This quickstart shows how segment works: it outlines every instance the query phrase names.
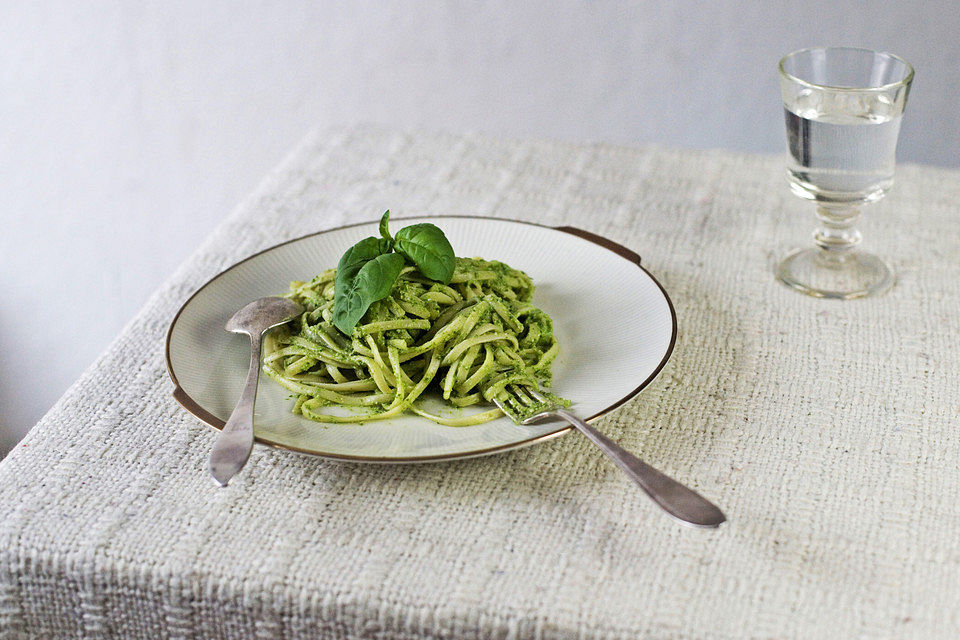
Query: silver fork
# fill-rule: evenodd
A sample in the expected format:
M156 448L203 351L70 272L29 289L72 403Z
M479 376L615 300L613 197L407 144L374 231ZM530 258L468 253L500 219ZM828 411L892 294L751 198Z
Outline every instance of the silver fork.
M587 423L532 387L508 384L505 391L518 403L533 414L517 416L517 411L506 403L507 398L493 398L494 403L507 415L519 423L525 425L547 418L560 418L574 426L604 452L609 457L666 512L683 523L694 527L715 528L727 520L720 509L697 493L650 466L603 435Z

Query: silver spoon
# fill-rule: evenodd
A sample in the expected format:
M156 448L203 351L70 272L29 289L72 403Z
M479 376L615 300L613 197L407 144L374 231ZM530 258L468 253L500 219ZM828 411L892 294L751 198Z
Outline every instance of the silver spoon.
M267 297L251 302L235 313L226 323L225 329L230 332L246 334L250 337L251 349L250 365L244 388L239 400L214 444L209 461L210 474L223 486L227 486L231 478L243 468L251 453L254 441L253 418L260 367L262 336L267 330L295 319L304 311L299 304L285 298Z

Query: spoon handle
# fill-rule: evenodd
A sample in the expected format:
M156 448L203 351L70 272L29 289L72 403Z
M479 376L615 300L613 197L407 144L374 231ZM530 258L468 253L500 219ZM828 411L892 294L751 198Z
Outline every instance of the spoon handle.
M260 366L261 348L261 335L250 335L251 347L250 365L244 388L240 398L225 425L215 442L209 458L209 469L212 476L224 487L228 484L231 478L243 468L249 458L254 443L253 420Z

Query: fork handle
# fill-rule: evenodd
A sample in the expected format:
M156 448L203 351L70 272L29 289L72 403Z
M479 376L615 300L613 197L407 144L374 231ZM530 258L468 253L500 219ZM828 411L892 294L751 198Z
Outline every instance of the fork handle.
M647 464L615 443L578 417L562 408L552 412L574 426L595 444L609 457L666 512L686 524L698 527L717 527L727 519L720 509L697 493Z

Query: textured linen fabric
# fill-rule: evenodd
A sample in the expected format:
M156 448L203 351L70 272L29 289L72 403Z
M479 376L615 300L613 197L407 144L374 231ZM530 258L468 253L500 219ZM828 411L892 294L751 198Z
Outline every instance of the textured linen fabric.
M894 262L900 281L879 299L848 302L819 301L794 293L773 280L772 265L788 247L809 244L814 208L788 193L781 157L395 132L364 127L315 132L253 193L152 298L106 352L0 465L0 632L4 637L93 638L746 638L877 637L956 638L960 632L960 516L958 341L960 337L960 172L900 166L897 186L886 200L868 210L862 226L867 246ZM596 424L623 445L720 504L730 521L717 531L691 530L665 516L585 439L573 434L527 449L467 461L405 466L350 465L256 446L249 464L228 489L218 489L204 467L215 434L175 404L163 359L164 332L180 304L207 279L250 253L309 232L376 218L385 207L400 216L425 213L468 213L578 226L607 236L639 252L674 300L681 328L674 355L657 380L637 398Z

